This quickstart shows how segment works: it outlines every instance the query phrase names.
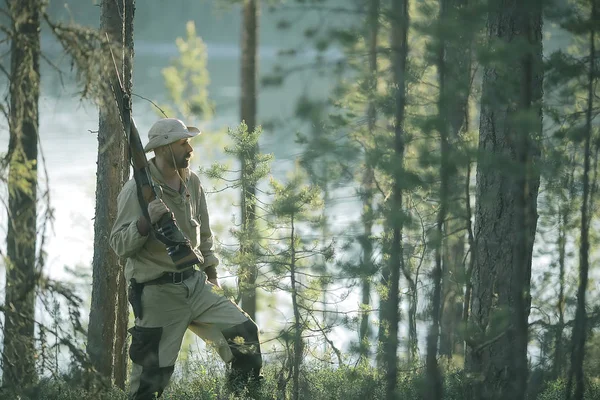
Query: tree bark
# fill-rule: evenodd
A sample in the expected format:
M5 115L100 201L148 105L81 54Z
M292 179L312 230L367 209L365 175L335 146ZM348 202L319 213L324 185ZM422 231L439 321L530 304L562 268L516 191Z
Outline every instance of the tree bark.
M405 139L404 131L406 99L406 80L408 45L409 5L407 0L393 0L391 10L391 51L393 78L394 110L394 164L395 168L392 172L393 186L388 223L391 228L392 238L389 261L389 283L387 281L388 297L384 306L384 324L388 330L388 334L383 344L384 354L383 359L385 367L386 381L386 400L396 399L397 367L398 334L399 314L399 281L401 272L404 268L402 239L403 225L403 189L402 184L404 168L404 159Z
M298 293L296 269L296 249L295 247L296 241L294 221L294 215L292 212L291 219L291 232L290 251L291 255L290 274L292 297L292 302L294 317L294 338L293 353L292 376L293 387L292 390L292 400L298 400L300 397L300 381L299 383L300 369L303 355L302 344L302 325L300 311L298 301Z
M9 89L10 94L9 128L10 138L7 158L9 162L8 190L9 196L7 243L4 338L2 355L3 367L2 385L9 389L21 389L36 382L34 329L35 325L35 292L37 284L36 261L36 219L37 173L40 83L39 59L40 55L40 13L43 8L42 2L35 0L13 0L8 2L10 14L12 18L11 65Z
M407 312L408 324L407 355L407 361L408 365L416 365L414 364L418 359L418 343L417 320L418 298L418 290L416 281L417 277L413 278L410 274L411 269L410 264L412 263L410 260L402 264L405 266L404 271L404 275L409 292L408 297L408 314Z
M482 377L474 385L476 399L513 399L520 400L524 398L528 373L527 362L528 317L530 308L530 289L532 254L537 221L537 197L540 177L533 165L539 156L539 137L541 133L542 117L541 109L542 79L541 5L539 1L496 0L490 3L488 22L488 35L490 46L503 48L502 58L485 65L480 123L479 160L477 170L475 237L476 242L471 321L478 334L473 341L467 365L469 371Z
M438 129L440 137L440 148L441 160L439 168L440 178L440 204L436 224L437 239L435 243L435 264L432 276L433 284L432 301L432 321L427 337L426 374L427 382L425 394L425 399L436 400L441 400L443 396L442 378L437 361L438 343L440 332L440 319L442 296L442 278L443 270L442 265L444 229L448 210L449 180L451 176L451 167L448 162L451 149L448 136L449 136L447 107L451 102L451 97L453 93L448 90L447 82L446 55L447 39L444 34L443 27L447 20L450 4L445 0L440 0L440 8L439 17L440 29L437 33L437 67L439 87L438 108Z
M465 263L466 232L465 225L471 221L466 219L463 207L464 199L461 195L460 189L465 179L467 164L463 162L464 156L453 157L450 154L449 159L453 161L448 167L448 174L447 217L444 223L442 265L442 301L440 343L439 353L451 358L454 353L461 353L462 342L457 332L462 320L462 309L464 305L462 294L467 274ZM445 41L444 60L445 90L452 95L452 101L447 101L443 108L448 129L448 143L456 143L460 142L460 135L468 129L469 110L468 105L471 88L471 54L472 32L466 25L469 21L467 14L468 0L442 0L446 10L442 20Z
M240 247L243 263L240 274L241 302L243 309L252 319L256 319L256 280L258 276L258 270L253 257L255 250L252 244L255 239L256 211L255 201L256 187L250 177L255 169L255 156L259 149L254 149L248 156L241 159L242 173L241 179L242 183L241 216L244 235L244 243ZM250 133L256 129L257 107L257 60L258 30L258 18L259 0L243 0L243 18L241 48L242 55L241 70L241 120L245 122Z
M590 210L589 206L590 200L590 176L592 127L595 88L596 70L595 30L591 24L589 44L590 48L588 72L587 93L587 103L585 127L584 156L583 187L581 211L580 245L579 250L579 280L575 323L573 331L571 359L571 367L566 389L567 395L567 400L571 399L572 378L575 377L575 387L574 400L583 400L585 388L583 364L585 356L585 346L587 331L586 293L588 281L589 263L589 246ZM591 5L591 21L598 21L596 0L592 0Z
M122 302L124 284L119 282L122 269L119 259L109 246L109 236L117 211L117 198L129 168L124 162L123 156L127 145L118 111L112 93L106 93L107 103L99 109L98 155L97 165L96 200L96 211L94 229L93 279L91 305L89 320L87 351L94 367L101 376L110 382L114 375L118 382L123 381L122 356L125 338L116 336L119 325L119 335L123 335L123 304L119 305L120 316L117 324L117 316L118 298ZM108 33L121 78L125 77L125 65L124 36L125 22L124 17L131 10L125 10L125 0L115 1L106 0L102 1L101 30ZM114 363L118 359L118 376ZM115 73L110 67L107 73ZM110 52L106 58L111 59ZM120 347L115 349L116 342Z
M564 371L564 346L563 346L565 322L564 318L565 314L565 283L567 234L569 227L571 214L570 207L570 203L573 198L573 173L574 169L571 169L571 173L567 176L563 191L567 190L567 195L561 193L558 214L558 237L557 244L559 255L558 263L559 267L559 294L556 305L556 310L559 317L556 328L554 343L553 374L554 379L561 377Z
M373 246L371 238L373 225L373 214L374 168L367 149L365 151L365 169L362 183L363 211L362 215L363 227L363 237L362 241L363 257L361 290L362 294L361 302L363 307L359 335L360 347L362 355L368 355L369 329L369 312L371 288L370 280L373 273ZM368 136L373 137L375 133L377 114L375 99L377 91L378 73L378 62L377 51L378 41L380 0L369 0L368 5L367 40L369 52L369 69L368 73L369 87L369 100L367 112L368 126Z
M466 215L467 238L471 254L468 265L465 272L465 284L463 304L462 315L462 325L465 330L468 326L468 322L470 319L470 309L473 287L472 278L475 267L475 263L476 245L473 230L472 218L471 195L471 165L469 161L467 166L466 175L463 182L465 195ZM463 346L463 355L466 361L467 360L468 346ZM468 339L467 335L465 334L463 339ZM464 344L467 340L463 340Z
M127 377L128 350L127 345L127 331L129 320L129 305L127 297L127 284L124 274L124 260L122 260L117 275L117 292L114 364L114 381L116 386L124 390ZM124 8L125 12L124 43L123 84L126 91L131 92L133 87L134 32L135 0L125 0ZM123 165L122 170L122 175L120 187L129 180L129 155L127 142L124 140L121 157Z

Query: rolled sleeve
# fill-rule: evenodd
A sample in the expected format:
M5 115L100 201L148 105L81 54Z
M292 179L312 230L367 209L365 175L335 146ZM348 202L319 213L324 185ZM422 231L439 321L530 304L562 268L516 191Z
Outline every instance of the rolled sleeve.
M144 236L140 234L137 228L137 220L142 215L135 188L135 183L130 181L123 188L117 199L118 207L117 215L110 237L110 244L112 248L119 257L127 258L133 255L140 250L142 246L146 243L148 236Z

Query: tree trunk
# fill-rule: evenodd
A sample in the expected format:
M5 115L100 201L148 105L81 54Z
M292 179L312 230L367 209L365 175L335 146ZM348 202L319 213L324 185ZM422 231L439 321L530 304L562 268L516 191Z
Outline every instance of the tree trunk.
M393 0L391 11L391 50L395 105L394 110L394 161L395 168L392 172L393 180L393 189L390 207L389 222L392 233L392 239L389 262L389 269L388 298L385 305L385 323L389 333L383 345L384 351L384 361L386 377L386 396L388 400L396 399L398 334L399 314L399 285L400 273L404 269L402 240L403 224L403 191L402 187L405 143L404 130L406 98L406 73L407 69L409 8L408 0Z
M377 367L380 371L386 369L385 358L385 347L389 337L389 307L390 300L389 295L387 292L390 286L390 272L389 265L382 265L380 284L382 288L382 294L379 299L379 319L378 334L377 338L378 342L378 350L376 355Z
M441 160L439 169L440 177L440 204L436 224L437 239L435 243L435 266L432 274L433 286L432 301L432 322L427 337L426 374L427 382L425 394L425 399L436 400L441 400L443 396L442 378L437 361L438 343L440 332L440 317L442 297L442 265L444 229L448 208L450 168L449 159L451 148L449 141L448 116L448 105L452 104L451 97L455 94L449 91L447 86L446 53L447 39L442 28L437 33L437 67L439 86L438 111L438 129L440 136L440 148ZM446 23L450 5L446 0L440 0L439 22L441 27ZM447 279L452 276L446 275Z
M562 374L563 368L563 342L564 320L564 308L565 298L564 294L565 282L565 259L566 245L567 215L561 210L559 213L559 237L558 241L559 249L559 295L556 306L559 317L556 329L553 370L554 379L558 379Z
M240 249L244 265L241 266L240 281L242 308L252 319L256 319L256 280L259 272L252 256L256 250L252 244L255 239L256 211L255 200L256 188L250 177L255 169L255 155L259 150L255 148L247 158L242 157L241 161L242 171L242 195L241 216L245 242L241 244ZM243 0L243 18L241 48L242 55L241 70L241 120L245 122L249 132L253 132L256 127L257 109L257 62L258 26L258 16L259 0Z
M558 213L558 243L557 243L559 255L558 263L559 267L559 296L556 304L556 308L559 318L556 329L554 344L553 373L553 379L557 379L562 376L564 369L564 350L563 346L565 322L564 320L565 312L565 287L566 253L567 237L570 221L570 202L572 201L573 183L573 168L567 178L564 188L568 194L565 196L562 192Z
M115 339L114 366L114 381L116 386L124 390L127 377L128 350L127 345L127 331L129 320L129 305L127 297L127 284L124 273L124 261L122 261L117 273L117 293ZM123 84L126 91L131 92L133 85L132 77L133 69L134 47L134 28L135 0L125 0L124 8L125 12L124 41L124 51ZM123 163L122 176L120 187L129 180L129 155L127 142L125 140L122 147L122 153L121 158Z
M94 232L93 280L91 306L89 321L87 351L96 370L101 376L109 381L115 374L113 362L120 359L118 369L122 368L122 350L124 343L123 337L116 338L117 320L117 310L118 293L124 290L123 284L118 284L119 276L122 272L119 259L109 246L109 236L117 211L117 198L126 174L123 156L125 152L126 140L112 93L107 93L107 104L99 109L98 151L96 193L96 210ZM101 30L107 33L111 41L120 76L124 78L125 51L123 51L125 22L120 14L127 15L128 11L124 9L125 0L114 1L104 0L102 3ZM119 334L123 335L122 316L120 315ZM120 370L118 381L121 381L124 370ZM106 73L115 73L110 68ZM114 349L118 341L120 348ZM122 312L123 304L118 308ZM106 54L109 60L112 55ZM115 48L120 50L115 52Z
M127 376L128 357L127 332L129 317L129 305L127 297L127 283L124 276L124 269L121 265L117 278L117 301L116 314L114 364L113 377L115 386L125 391Z
M415 279L405 274L405 278L409 289L408 302L408 328L407 351L407 364L414 366L418 359L418 343L417 320L418 298L418 290Z
M417 271L419 270L413 265L412 254L406 254L406 262L402 262L402 271L408 291L407 297L408 303L407 321L408 327L408 333L406 343L406 362L408 365L415 366L418 359L418 343L417 320L418 298L418 290L417 285L418 277L416 272L414 278L412 275L413 271Z
M466 275L466 267L464 263L466 242L465 225L470 222L465 219L463 206L464 200L459 191L465 178L467 166L461 160L465 156L449 157L453 164L449 166L447 205L447 217L444 223L442 265L442 300L440 346L439 353L451 358L454 353L461 353L462 342L459 338L457 331L462 319L461 313L464 303L461 298ZM468 0L443 0L442 3L446 9L442 22L443 26L443 36L446 40L444 55L445 81L445 89L447 93L452 93L452 101L447 101L444 112L448 131L448 143L460 141L460 134L468 130L468 104L471 87L471 52L472 32L465 28L456 30L456 27L462 27L470 21L467 14Z
M40 84L39 62L40 52L40 13L43 7L42 2L35 0L13 0L8 3L12 20L11 65L9 89L10 100L9 129L10 134L8 154L9 167L8 188L9 198L7 243L4 340L2 356L3 366L3 386L9 389L21 389L36 382L34 329L35 303L35 290L37 285L36 262L36 222L37 170Z
M300 382L299 384L300 367L303 355L302 344L302 328L300 312L298 301L298 296L297 292L298 288L296 284L296 251L295 244L296 242L294 220L294 216L292 213L291 218L291 246L290 250L291 256L290 271L292 298L292 302L294 317L294 336L292 374L292 380L293 384L292 393L292 400L298 400L300 397Z
M585 355L585 345L587 332L586 294L588 281L589 261L589 254L590 200L590 178L591 150L593 101L595 93L596 66L595 33L594 25L590 23L590 50L589 59L587 104L585 128L584 159L583 184L579 257L579 281L575 322L573 330L571 360L571 367L566 389L567 395L567 400L571 399L572 378L574 374L576 383L574 396L574 400L583 400L585 388L583 364ZM591 16L590 21L598 21L596 1L592 0L591 5Z
M361 355L369 356L369 312L371 288L370 282L373 272L373 246L371 238L373 225L373 214L374 170L369 154L366 149L365 154L365 168L362 185L363 197L363 212L362 216L363 226L363 234L362 247L363 251L362 280L361 284L363 313L362 311L359 336ZM369 0L368 5L367 41L369 52L369 101L367 113L368 125L368 136L373 137L375 133L377 114L375 102L378 78L377 52L379 25L379 10L380 4L379 0Z
M488 21L488 34L491 46L504 46L501 58L485 66L481 110L475 234L476 246L471 321L478 334L469 353L468 368L471 373L483 375L474 386L476 399L523 399L528 375L527 360L528 317L530 308L529 298L533 244L537 222L537 197L539 185L539 174L533 165L539 156L539 139L542 121L541 106L542 82L541 3L537 1L496 0L491 3Z
M471 254L469 258L469 263L466 268L465 277L465 284L463 305L462 314L462 327L466 330L470 316L470 309L473 285L472 282L472 277L475 266L476 245L473 230L473 226L471 222L472 218L471 197L471 182L471 166L470 162L467 166L466 175L463 182L464 186L465 196L466 213L465 217L468 236L468 242ZM467 352L468 346L463 346L463 355L466 361L467 359ZM464 338L465 340L467 336L465 333Z

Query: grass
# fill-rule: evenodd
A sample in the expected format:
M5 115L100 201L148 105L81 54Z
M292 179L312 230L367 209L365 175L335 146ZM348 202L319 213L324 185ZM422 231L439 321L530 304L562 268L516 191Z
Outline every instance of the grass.
M268 366L265 370L264 384L255 396L244 395L235 396L226 389L224 372L222 368L212 368L201 365L187 366L185 374L178 372L161 398L167 400L243 400L247 399L264 400L292 399L292 387L291 380L286 381L287 375L275 366ZM306 400L376 400L385 398L385 386L384 377L376 368L362 366L354 368L349 367L333 368L320 365L306 365L301 376L299 399ZM118 389L87 391L79 380L72 375L58 379L48 378L41 380L39 384L18 395L10 395L0 392L0 398L10 400L127 400L126 393ZM425 382L423 376L419 373L402 371L398 379L396 398L401 399L420 399L419 393ZM467 380L461 371L446 373L444 387L444 400L462 400L466 398ZM545 383L540 394L536 395L535 400L557 400L565 398L565 381L559 380ZM600 400L600 384L588 382L585 400Z

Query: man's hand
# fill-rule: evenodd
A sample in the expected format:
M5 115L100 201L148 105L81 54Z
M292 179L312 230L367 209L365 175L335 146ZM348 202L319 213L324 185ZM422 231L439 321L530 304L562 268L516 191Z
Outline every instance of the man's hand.
M171 212L161 199L157 198L148 204L148 212L150 219L152 225L158 222L162 216L166 213Z
M217 278L212 278L214 279L208 279L209 282L214 285L220 288L220 285Z

